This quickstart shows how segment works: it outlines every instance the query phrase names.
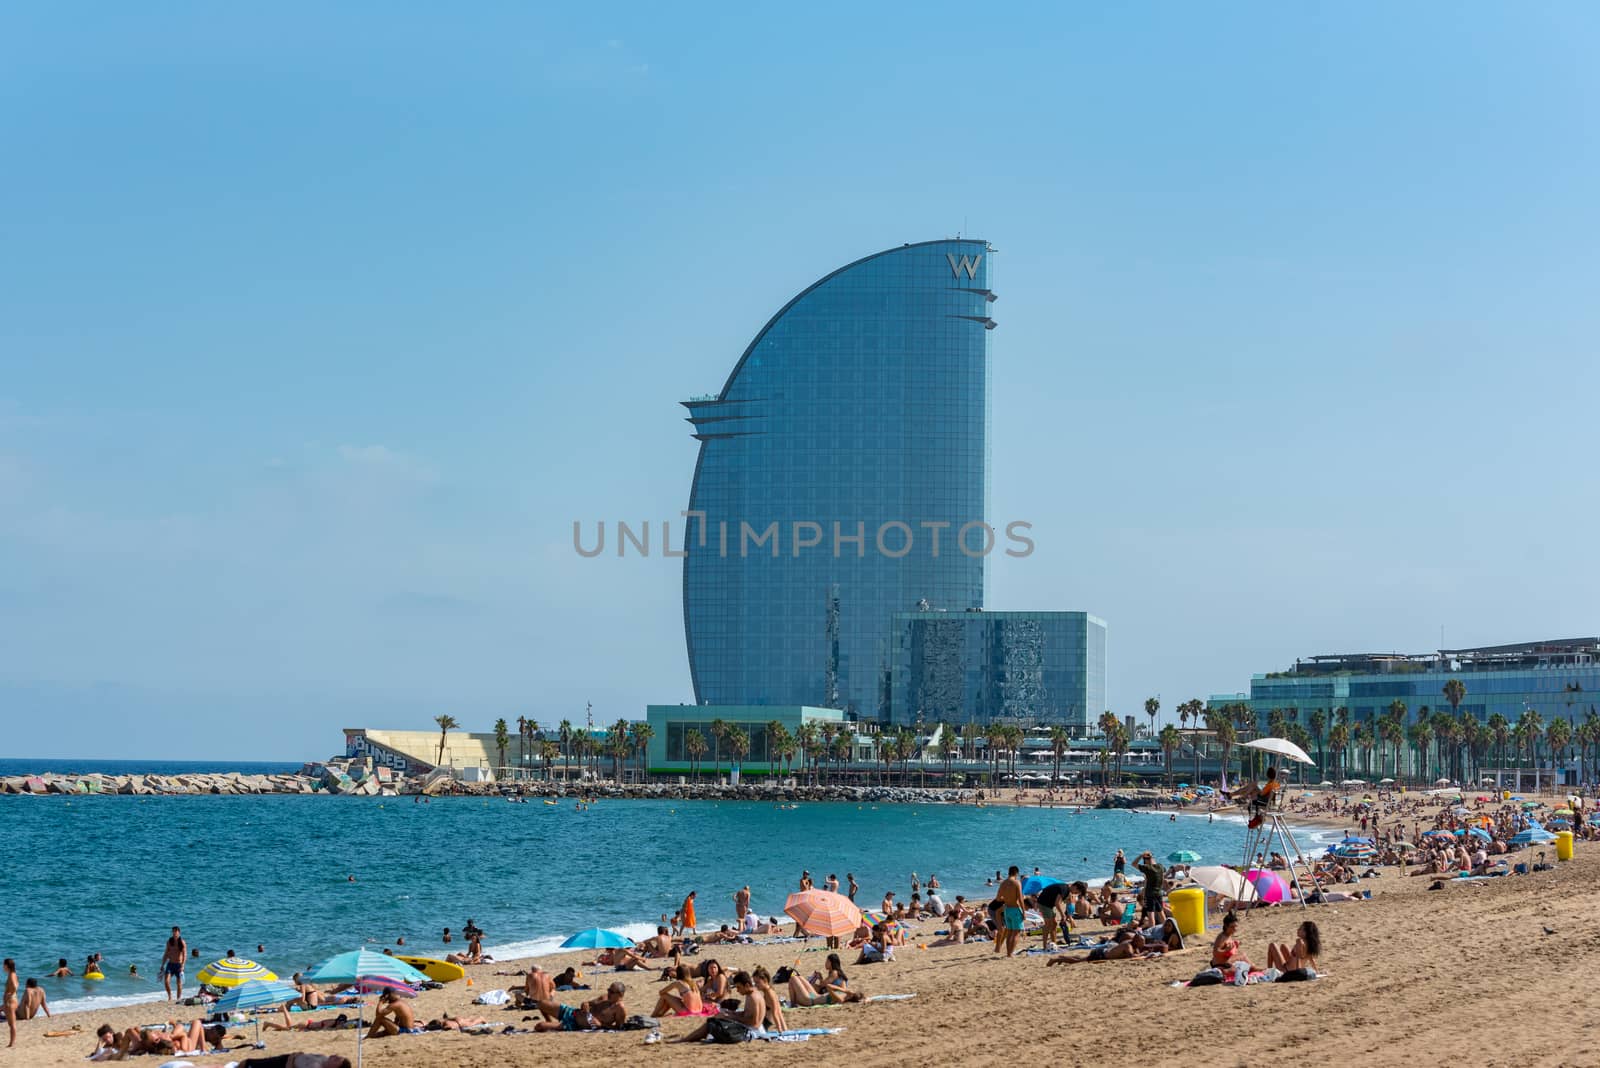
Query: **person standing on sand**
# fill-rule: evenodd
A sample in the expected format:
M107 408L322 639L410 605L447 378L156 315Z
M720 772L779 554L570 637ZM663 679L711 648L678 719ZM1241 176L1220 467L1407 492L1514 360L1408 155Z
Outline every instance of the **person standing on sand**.
M183 995L183 984L184 968L188 953L187 945L181 934L180 928L174 925L162 955L162 967L163 985L169 1001L181 1000ZM173 984L176 979L176 992L174 995Z
M18 990L18 981L15 962L10 957L3 960L5 979L3 1002L3 1011L9 1031L8 1049L15 1046L17 1034L16 1021L18 1004L17 1000Z
M750 888L747 884L733 895L736 917L741 927L745 916L749 911L751 893Z
M696 925L695 902L696 892L690 891L684 901L681 911L683 931L697 934Z
M1000 885L997 896L1002 905L1001 926L996 937L996 952L1004 951L1004 955L1009 958L1013 956L1024 925L1022 884L1018 866L1011 865L1007 877Z

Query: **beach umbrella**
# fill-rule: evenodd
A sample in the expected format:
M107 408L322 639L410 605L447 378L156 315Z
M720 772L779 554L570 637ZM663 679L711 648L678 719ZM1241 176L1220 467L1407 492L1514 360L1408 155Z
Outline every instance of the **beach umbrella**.
M1480 827L1469 827L1466 833L1471 836L1489 842L1493 840L1492 835Z
M230 989L212 1005L212 1012L221 1014L270 1007L297 1001L302 997L300 990L292 983L282 981L260 980L246 980ZM256 1044L260 1044L260 1020L255 1018Z
M309 969L303 976L307 983L355 984L374 979L384 979L407 983L421 983L428 980L425 974L403 961L386 954L361 949L335 955ZM357 1065L361 1064L363 1025L361 1011L365 1003L357 1002Z
M1048 886L1061 884L1061 880L1051 877L1038 875L1030 877L1023 882L1022 888L1024 895L1035 896Z
M1347 779L1341 781L1339 785L1350 786L1359 786L1366 785L1365 780L1357 779Z
M575 933L564 941L559 948L586 948L590 949L607 948L625 948L635 945L634 940L616 931L594 927Z
M1177 850L1167 855L1167 860L1172 863L1191 864L1195 863L1202 859L1200 854L1191 850Z
M1320 787L1331 787L1335 785L1332 781L1327 780L1323 780L1317 785Z
M1281 875L1275 871L1257 868L1248 870L1244 877L1251 882L1262 901L1270 904L1285 901L1288 897L1288 885Z
M1553 814L1557 816L1569 816L1573 815L1573 810L1568 807L1562 807L1554 810Z
M419 993L417 989L400 981L379 977L372 977L360 981L357 985L357 989L362 993L382 993L386 991L396 996L408 998L414 998Z
M1379 780L1380 785L1391 784L1395 783L1395 779L1386 777Z
M1443 777L1435 781L1434 786L1450 786L1451 780Z
M1531 827L1516 834L1509 841L1510 845L1520 847L1538 844L1545 844L1555 841L1555 835L1539 827Z
M227 989L255 980L271 981L278 979L277 975L256 962L236 957L229 957L214 962L201 969L196 978L201 984Z
M1299 747L1286 739L1273 737L1254 740L1244 743L1244 747L1251 748L1281 756L1287 759L1303 764L1314 765L1312 758Z
M828 891L813 889L790 894L783 909L806 933L831 937L850 934L859 927L862 917L861 910L845 896Z
M1254 901L1257 896L1254 886L1239 871L1223 866L1200 866L1189 869L1189 875L1196 883L1215 894L1238 901Z

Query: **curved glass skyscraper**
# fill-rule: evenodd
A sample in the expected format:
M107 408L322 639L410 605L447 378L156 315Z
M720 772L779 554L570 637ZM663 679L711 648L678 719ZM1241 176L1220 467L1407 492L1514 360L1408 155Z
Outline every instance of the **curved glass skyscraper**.
M983 554L994 539L985 519L988 430L988 331L992 329L989 249L983 241L947 240L907 245L858 260L817 281L782 308L751 341L718 395L685 402L700 450L691 491L683 577L685 631L695 696L700 704L824 706L875 718L887 714L893 614L930 609L956 612L983 607Z

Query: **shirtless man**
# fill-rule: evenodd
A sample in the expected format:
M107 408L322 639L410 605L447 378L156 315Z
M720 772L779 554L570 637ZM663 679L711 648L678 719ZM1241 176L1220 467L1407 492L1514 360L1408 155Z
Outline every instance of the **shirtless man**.
M667 928L658 926L656 935L640 943L639 950L644 957L663 958L671 956L674 948L672 939Z
M299 1023L294 1023L290 1017L287 1005L280 1005L281 1022L274 1020L263 1021L262 1027L269 1030L284 1031L340 1030L349 1020L348 1015L341 1013L333 1018L312 1019Z
M750 887L745 885L733 895L736 917L741 926L745 916L749 911L751 895Z
M3 1011L9 1030L8 1048L15 1046L17 1034L16 1022L18 1006L18 981L14 959L6 958L3 963L5 977Z
M423 1026L426 1031L436 1031L449 1030L462 1031L469 1028L480 1027L489 1023L486 1017L470 1017L464 1018L445 1015L439 1018L430 1020Z
M162 969L163 985L169 1001L181 1000L183 995L183 984L184 968L188 953L187 945L178 926L173 926L162 956ZM172 983L176 979L176 992L174 992Z
M49 1008L45 992L39 985L37 979L31 978L26 980L19 1007L19 1014L21 1019L34 1019L41 1010L46 1018L52 1015Z
M366 1036L370 1039L394 1035L411 1030L415 1027L415 1017L409 1005L389 991L385 991L378 1001L373 1022Z
M996 936L995 949L997 953L1002 951L1007 958L1014 956L1024 923L1022 884L1018 867L1011 865L1007 877L999 886L997 897L1002 906L1000 927Z
M541 1002L537 1008L547 1019L537 1022L534 1029L539 1032L562 1031L589 1031L601 1029L620 1029L628 1016L623 1001L625 987L620 983L612 983L604 996L594 999L579 1006L569 1006L550 1001Z
M59 958L57 967L52 975L57 978L63 978L72 976L72 972L66 958Z
M518 1001L518 1008L534 1007L539 1001L553 999L556 984L551 975L535 964L529 968Z

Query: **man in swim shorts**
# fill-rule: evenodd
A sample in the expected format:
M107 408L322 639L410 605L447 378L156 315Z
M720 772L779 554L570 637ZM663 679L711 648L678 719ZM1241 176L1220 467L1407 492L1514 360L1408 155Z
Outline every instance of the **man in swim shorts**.
M623 1001L625 987L620 983L612 983L604 996L577 1006L569 1006L550 1001L540 1001L536 1007L546 1019L535 1024L534 1030L539 1032L611 1030L620 1029L628 1016Z
M1007 878L1000 884L997 895L1002 907L1000 928L996 936L996 952L1003 952L1007 958L1014 956L1023 928L1024 919L1022 886L1018 866L1011 865Z
M182 999L184 967L188 954L187 946L178 926L173 926L162 957L162 969L163 985L169 1001ZM176 990L175 994L172 983L176 979Z

